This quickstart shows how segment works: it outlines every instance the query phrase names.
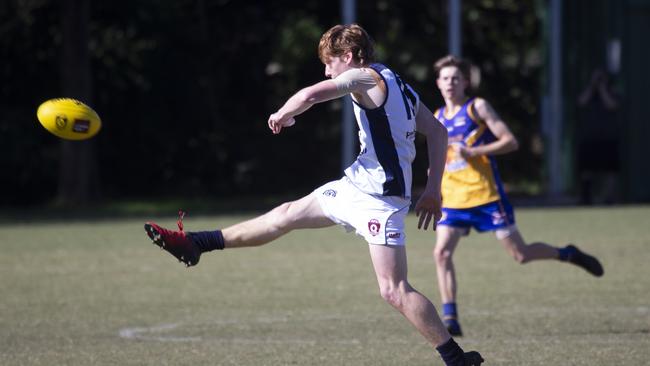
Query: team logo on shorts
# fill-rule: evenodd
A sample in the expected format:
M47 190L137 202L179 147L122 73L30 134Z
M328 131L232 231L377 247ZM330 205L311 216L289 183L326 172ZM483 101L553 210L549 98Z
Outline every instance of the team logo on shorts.
M491 214L492 218L492 224L495 225L499 225L504 223L506 218L506 214L501 212L494 212Z
M332 189L327 189L329 190L325 190L323 193L324 196L332 197L336 197L337 193L336 191Z
M368 228L371 235L375 236L379 234L380 229L381 225L379 221L375 219L371 219L368 223Z
M441 215L441 217L439 221L439 222L441 221L445 221L447 218L447 212L443 211Z

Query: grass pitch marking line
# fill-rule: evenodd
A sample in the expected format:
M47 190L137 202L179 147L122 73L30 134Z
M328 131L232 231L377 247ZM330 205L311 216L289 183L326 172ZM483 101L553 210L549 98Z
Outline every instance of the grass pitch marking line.
M151 327L131 327L120 329L119 334L120 337L126 339L141 340L145 340L167 342L193 342L202 341L201 337L182 337L171 335L154 335L154 333L159 333L173 330L180 326L180 323L172 323L168 324L163 324Z
M209 341L222 343L241 344L297 344L310 345L325 344L348 345L358 345L362 343L359 339L340 340L333 341L329 340L288 339L278 339L264 338L258 339L250 338L212 337L208 338L196 337L186 337L176 336L172 334L164 335L158 335L154 334L173 330L183 325L182 323L164 324L151 327L129 327L120 329L119 336L124 339L144 341L173 342L194 342ZM389 343L402 343L406 344L407 342L398 341ZM386 343L383 339L381 343Z
M391 340L382 339L374 340L360 340L355 338L349 339L325 340L298 338L287 338L283 339L273 338L218 337L179 336L173 334L173 331L184 326L193 326L189 323L166 323L149 327L128 327L120 329L118 333L120 338L131 340L166 342L200 342L204 341L237 344L291 344L314 345L320 344L343 345L354 345L374 343L408 344L406 340L395 339ZM251 324L249 325L261 324L284 323L310 321L327 321L335 319L342 320L347 317L330 316L316 317L305 319L281 316L276 317L261 317L247 321L240 321L235 319L229 320L218 320L207 322L203 324L223 325L242 324ZM388 317L379 317L372 319L386 318ZM362 321L365 319L356 319Z

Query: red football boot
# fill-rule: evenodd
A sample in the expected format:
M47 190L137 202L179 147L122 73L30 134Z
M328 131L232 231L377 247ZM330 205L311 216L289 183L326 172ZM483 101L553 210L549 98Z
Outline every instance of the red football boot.
M154 243L171 254L188 267L196 265L199 261L201 253L199 248L183 230L183 224L182 222L185 212L179 211L179 219L177 223L179 231L173 231L162 227L152 222L145 223L144 227L147 234Z

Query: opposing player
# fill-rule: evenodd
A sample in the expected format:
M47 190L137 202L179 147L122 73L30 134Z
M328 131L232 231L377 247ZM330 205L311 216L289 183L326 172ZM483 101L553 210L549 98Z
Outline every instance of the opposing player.
M469 234L470 227L480 232L493 231L506 250L517 262L522 263L545 259L556 259L580 266L596 277L603 276L603 268L597 259L581 251L572 244L560 249L543 242L526 243L516 226L513 209L506 196L498 173L494 156L511 152L518 148L518 142L505 123L485 99L467 97L466 90L469 84L470 64L453 56L446 56L436 62L434 66L437 77L437 86L443 97L446 105L434 112L437 119L443 122L448 132L448 146L446 164L442 182L443 215L438 227L433 255L437 266L438 285L443 305L443 319L451 335L462 335L456 303L457 285L452 257L461 237Z
M444 165L447 137L445 129L433 116L429 109L420 102L418 95L394 72L386 66L373 62L374 50L371 39L359 25L336 25L322 35L319 45L319 56L325 67L325 75L330 78L300 90L268 118L268 126L275 135L295 123L294 118L316 104L351 94L360 133L361 151L355 162L347 169L342 179L324 184L305 197L282 205L261 216L220 230L197 232L184 232L179 219L179 231L171 231L150 222L145 225L145 230L152 240L188 266L196 265L202 253L213 250L257 246L268 243L295 229L321 228L339 224L365 238L369 245L370 254L382 297L405 316L415 327L439 352L446 365L479 365L484 361L477 352L464 353L448 333L431 302L408 283L405 244L404 218L409 210L412 178L411 165L415 155L415 131L425 135L428 145L429 174L425 190L414 208L419 217L418 228L426 230L430 224L434 229L441 213L440 182Z

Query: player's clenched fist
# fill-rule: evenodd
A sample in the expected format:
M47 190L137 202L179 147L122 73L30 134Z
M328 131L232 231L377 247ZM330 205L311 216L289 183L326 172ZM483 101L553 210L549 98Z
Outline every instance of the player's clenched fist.
M295 125L295 119L292 117L287 118L276 112L269 117L268 121L268 125L271 130L274 134L278 134L283 127L289 127Z

